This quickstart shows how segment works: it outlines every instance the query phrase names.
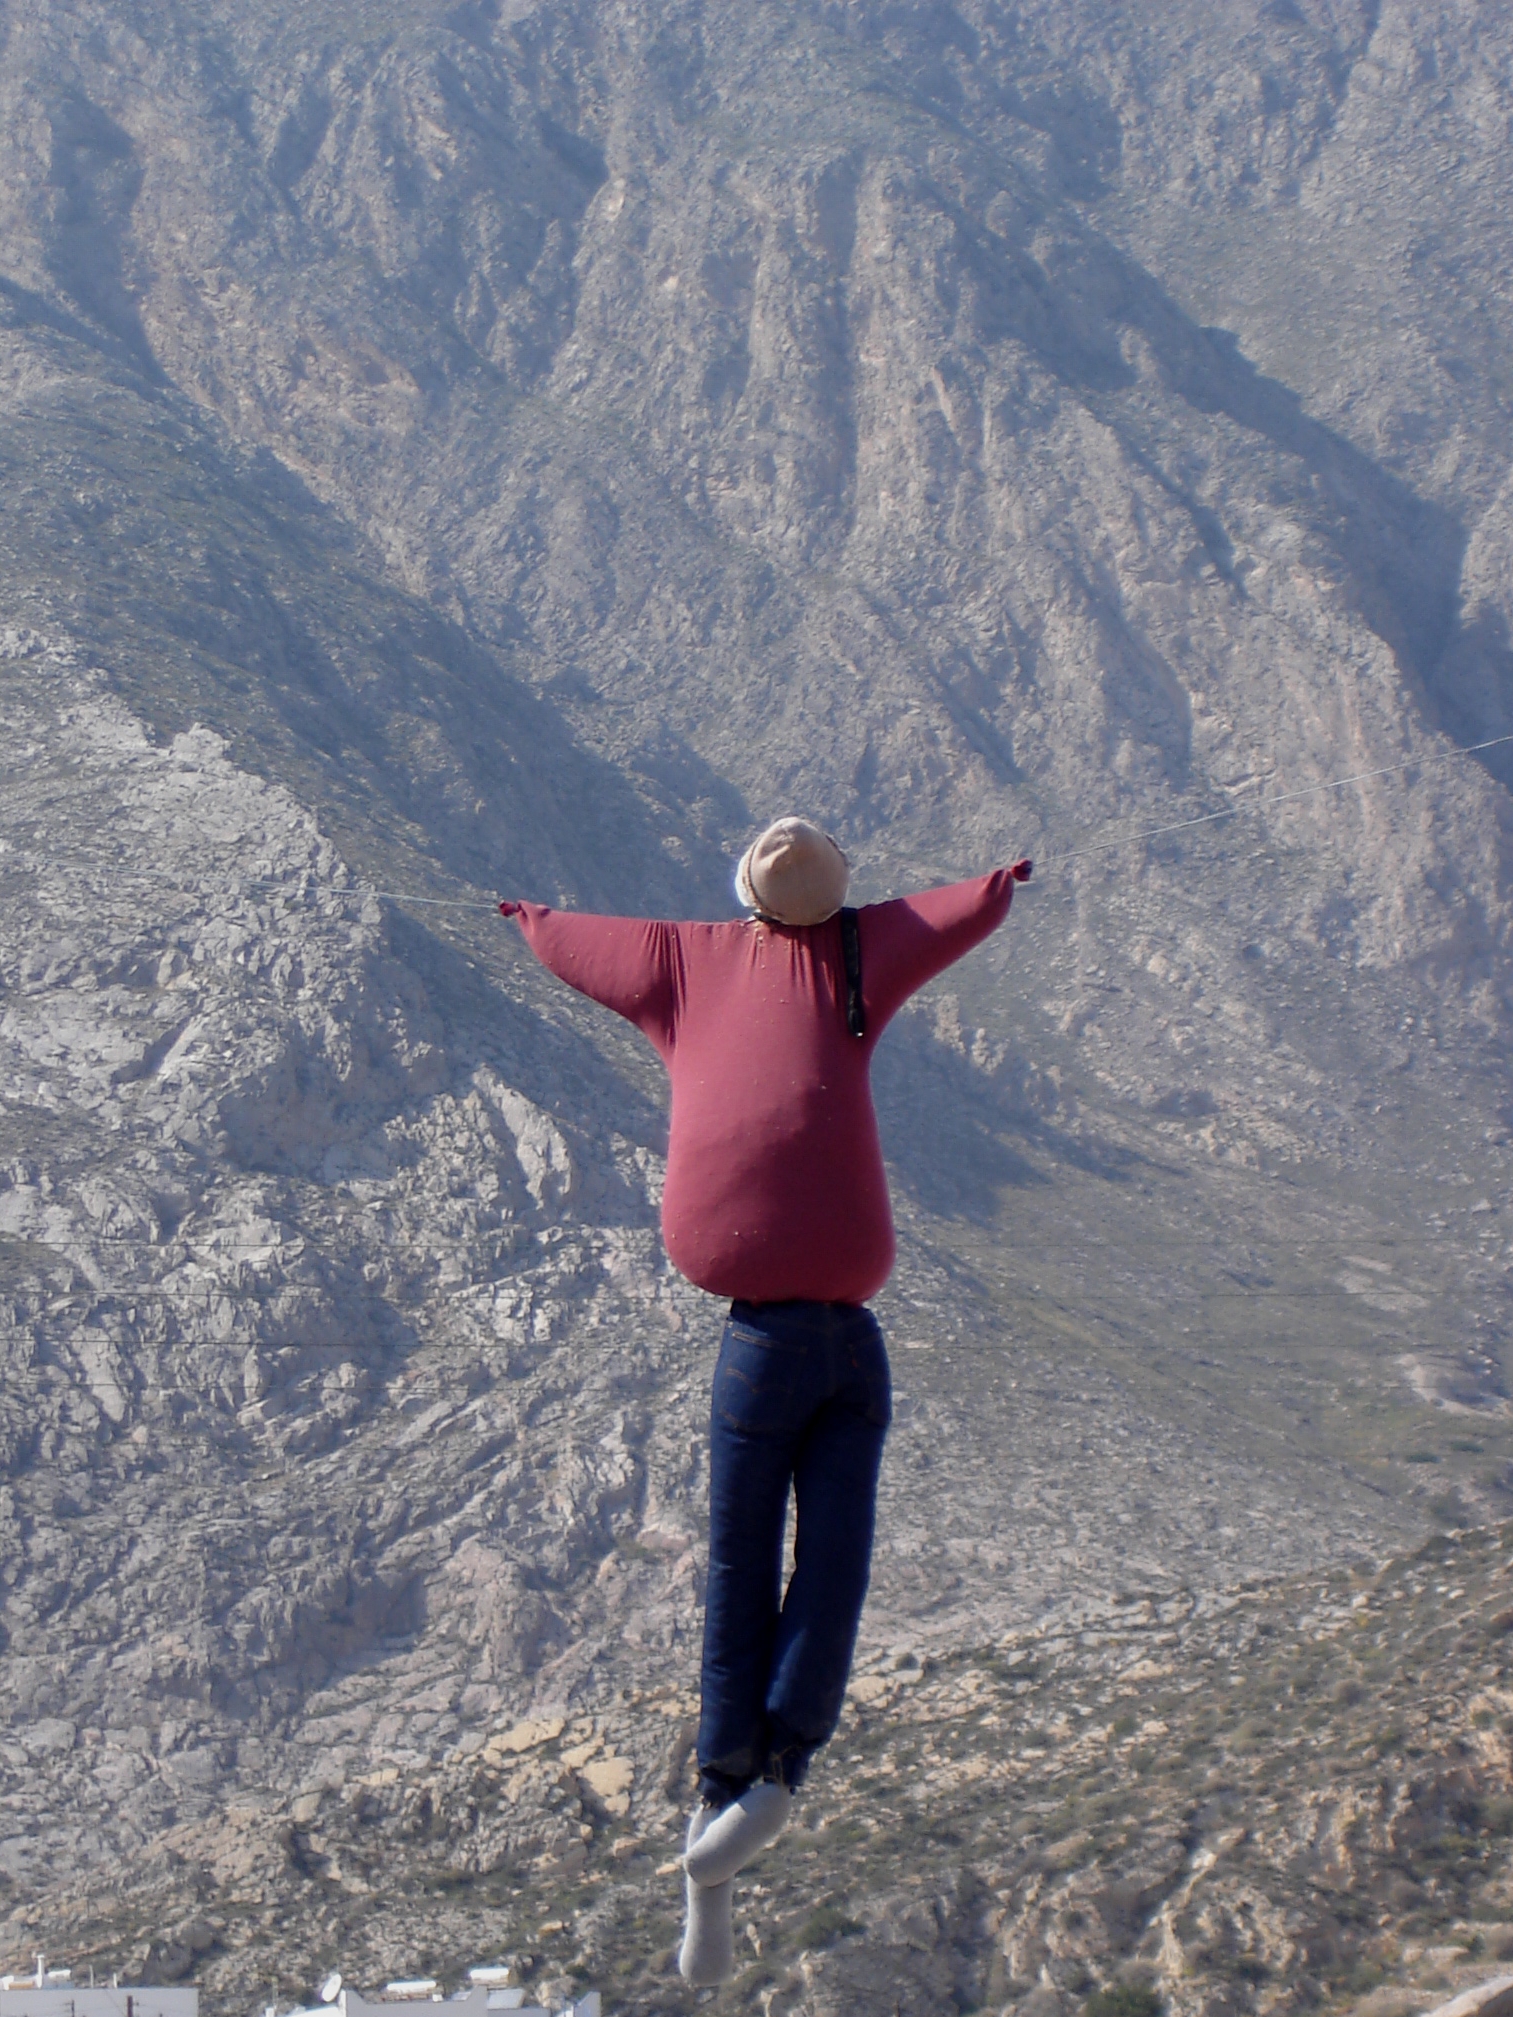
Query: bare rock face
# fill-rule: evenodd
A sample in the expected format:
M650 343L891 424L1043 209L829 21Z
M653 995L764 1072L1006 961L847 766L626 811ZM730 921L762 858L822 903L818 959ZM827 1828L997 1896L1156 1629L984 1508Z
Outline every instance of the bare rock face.
M202 1975L235 1885L372 1884L341 1831L370 1813L518 1914L548 1903L500 1871L572 1872L618 1828L663 1828L683 1793L699 1624L705 1388L718 1311L668 1271L657 1234L663 1092L639 1040L538 972L491 908L500 893L615 911L721 916L750 829L787 809L820 815L851 852L862 901L1031 852L1040 865L1004 932L899 1018L876 1069L903 1259L883 1303L899 1391L866 1656L948 1659L1141 1586L1212 1591L1506 1514L1511 801L1513 730L1513 424L1499 304L1509 287L1513 31L1497 10L1417 4L664 6L35 5L0 22L0 1630L0 1875L18 1953L61 1899L133 1860L175 1905L128 1950ZM953 1942L979 1908L967 1877L955 1903L898 1907L925 2001L968 1992ZM773 2009L875 2008L875 1988L816 1961ZM1077 1985L1014 1962L992 1993L1060 2010ZM467 1820L487 1751L540 1762ZM253 1997L251 1953L214 1976L218 1995Z

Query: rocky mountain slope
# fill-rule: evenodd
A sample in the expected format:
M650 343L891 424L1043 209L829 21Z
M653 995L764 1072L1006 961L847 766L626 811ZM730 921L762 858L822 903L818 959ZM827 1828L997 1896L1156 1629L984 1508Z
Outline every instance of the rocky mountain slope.
M872 1657L855 1680L825 1788L801 1797L793 1826L738 1885L741 1970L720 2004L769 2013L1065 2009L1100 1994L1108 2012L1287 2012L1355 2006L1373 2017L1406 2017L1513 1956L1507 1844L1512 1825L1509 1528L1442 1540L1386 1565L1214 1592L1126 1585L1044 1625L926 1660L905 1647ZM424 1968L448 1987L483 1954L551 2002L592 1981L626 2016L702 2006L674 1973L687 1760L696 1703L681 1687L625 1688L597 1713L560 1714L474 1729L436 1769L323 1772L291 1803L241 1802L168 1832L150 1856L17 1914L18 1929L97 1967L197 1978L231 2003L253 1983L306 2000L330 1965L375 1982Z
M1134 1586L1211 1593L1372 1557L1513 1508L1507 1395L1510 746L1453 751L1513 731L1513 420L1507 359L1513 26L1470 4L790 6L140 2L0 7L0 1521L1 1859L11 1940L122 1865L170 1871L175 1836L363 1781L414 1788L531 1717L602 1730L624 1697L682 1702L697 1647L704 1388L717 1312L668 1273L655 1235L663 1091L633 1036L545 979L490 910L495 893L662 914L720 915L749 830L790 806L825 817L852 853L862 900L1029 850L1043 863L1003 933L899 1020L877 1068L903 1251L884 1304L900 1392L868 1649L948 1664ZM221 1941L217 1996L259 1993Z

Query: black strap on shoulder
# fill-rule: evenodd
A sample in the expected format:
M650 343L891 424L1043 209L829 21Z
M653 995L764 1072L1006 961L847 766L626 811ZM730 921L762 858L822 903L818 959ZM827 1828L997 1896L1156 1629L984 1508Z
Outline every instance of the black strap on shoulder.
M847 1027L854 1037L863 1038L866 1032L862 987L862 969L858 914L857 909L846 907L840 911L843 954L847 985L846 1008Z

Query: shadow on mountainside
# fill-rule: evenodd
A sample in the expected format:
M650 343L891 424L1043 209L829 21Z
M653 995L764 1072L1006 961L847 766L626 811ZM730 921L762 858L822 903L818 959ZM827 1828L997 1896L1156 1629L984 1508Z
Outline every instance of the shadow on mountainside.
M131 214L144 180L144 165L133 137L79 89L62 90L48 113L51 143L46 199L49 225L46 254L48 269L68 297L119 347L119 351L154 384L164 380L143 329L126 268Z
M890 69L873 83L979 154L975 187L965 197L931 175L931 194L954 230L953 260L972 291L974 333L987 346L1006 338L1022 345L1115 430L1142 466L1184 507L1216 568L1234 586L1233 554L1220 517L1150 453L1148 417L1139 410L1140 372L1124 351L1129 331L1148 342L1163 389L1205 416L1225 418L1294 466L1268 488L1273 502L1298 512L1333 554L1358 612L1419 684L1431 723L1464 741L1499 732L1513 715L1513 663L1506 639L1461 630L1457 607L1465 525L1308 412L1297 393L1248 362L1230 330L1197 324L1155 276L1085 221L1071 205L1106 192L1119 173L1122 128L1107 98L1069 78L1050 86L1043 71L1047 54L1018 20L1005 30L1005 48L986 51L980 33L950 6L897 7L847 24ZM996 147L977 111L1003 112L1043 134L1054 150L1049 180ZM1308 60L1325 65L1331 107L1343 99L1351 65L1375 30L1374 9L1346 46L1312 48ZM1003 69L1010 46L1038 81L1025 89ZM1481 760L1506 783L1513 779L1513 761L1503 752ZM1003 229L990 222L1000 190L1015 221ZM1301 20L1291 10L1274 9L1275 20Z
M728 910L724 837L705 832L678 799L679 761L662 780L645 767L639 792L626 771L580 747L554 707L454 622L380 580L345 525L267 452L235 457L213 443L192 411L96 374L67 338L46 330L38 339L75 350L66 361L81 386L80 402L56 401L42 417L14 409L0 435L0 534L17 603L34 594L43 626L56 603L51 555L62 544L72 555L67 627L108 662L126 697L165 734L201 721L227 737L236 761L296 785L327 822L368 838L369 874L395 843L430 861L440 875L547 901L622 911ZM716 811L734 812L728 791Z
M1209 559L1236 595L1246 592L1221 512L1201 500L1179 473L1165 437L1171 427L1126 351L1131 334L1143 340L1160 389L1194 412L1240 429L1239 449L1267 457L1251 489L1304 524L1323 550L1323 567L1339 577L1354 611L1384 641L1417 687L1428 725L1463 743L1504 732L1513 714L1513 652L1501 628L1484 617L1462 624L1459 585L1468 532L1458 514L1420 496L1410 484L1308 412L1296 391L1260 371L1242 354L1234 333L1194 321L1152 274L1084 223L1044 204L1029 204L1011 233L1001 234L942 188L934 197L955 226L955 255L973 287L973 332L986 346L1007 340L1022 346L1115 432L1128 454L1186 512ZM1476 759L1504 784L1513 783L1513 759L1503 750ZM1030 241L1047 224L1058 233L1053 249L1031 252Z
M932 1035L922 1015L905 1013L892 1023L874 1055L873 1080L885 1150L893 1177L926 1212L988 1228L999 1223L1003 1192L1050 1187L1059 1164L1114 1183L1128 1180L1142 1160L1135 1152L1071 1136L1017 1097L1012 1084L992 1077Z

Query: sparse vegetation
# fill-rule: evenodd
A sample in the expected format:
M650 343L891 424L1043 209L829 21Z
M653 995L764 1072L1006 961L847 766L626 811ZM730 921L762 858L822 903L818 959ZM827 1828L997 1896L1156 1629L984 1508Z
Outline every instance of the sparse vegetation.
M798 1937L800 1947L810 1949L824 1948L836 1940L866 1931L865 1923L851 1915L843 1906L833 1902L828 1902L813 1911L804 1922Z
M869 1671L869 1700L842 1728L843 1767L823 1764L782 1847L737 1886L737 1923L756 1937L737 1990L754 2005L796 1966L860 1983L880 1950L904 1973L946 1955L963 1984L988 1982L1008 1951L1032 1951L1054 1933L1061 1993L1082 1999L1082 2017L1152 2017L1190 1997L1304 2017L1313 1993L1289 1957L1291 1940L1319 1953L1319 1994L1350 2000L1417 1976L1397 1943L1435 1952L1438 1986L1507 1939L1513 1799L1484 1745L1503 1730L1486 1692L1507 1687L1508 1637L1487 1627L1507 1607L1504 1532L1465 1535L1321 1596L1316 1580L1249 1588L1206 1608L1187 1596L1089 1634L1036 1635L1036 1682L1025 1690L996 1647L939 1659L926 1679ZM445 1976L486 1950L513 1952L533 1982L593 1980L613 1989L617 2017L664 2017L685 2007L668 1973L678 1937L675 1856L680 1808L649 1785L629 1819L612 1823L576 1801L561 1755L583 1737L572 1725L521 1760L473 1761L367 1792L365 1806L329 1803L301 1836L304 1874L273 1834L262 1838L245 1877L206 1901L192 1887L195 1864L124 1883L109 1915L84 1896L33 1928L42 1940L104 1968L129 1965L144 1900L181 1896L180 1914L212 1911L225 1928L198 1970L212 1999L278 1915L279 1976L297 1993L299 1953L335 1954L354 1971L400 1938ZM631 1749L638 1733L673 1722L674 1699L637 1697L617 1704L603 1741ZM1160 1633L1168 1671L1142 1682L1138 1707L1108 1718L1116 1680ZM1380 1681L1360 1687L1356 1595L1392 1632ZM1185 1957L1181 1977L1164 1977L1160 1909L1180 1884L1192 1888L1176 1927ZM1315 1837L1348 1819L1349 1860L1319 1883ZM1234 1661L1233 1647L1263 1637L1275 1650L1263 1667ZM1429 1566L1453 1571L1454 1613L1444 1611ZM1323 1702L1330 1718L1316 1727L1286 1705ZM381 1921L351 1884L382 1886ZM1132 1745L1131 1719L1163 1733ZM425 1811L427 1828L407 1835L402 1817ZM1036 1741L1060 1717L1055 1747Z
M1163 2006L1161 1997L1149 1983L1131 1981L1117 1983L1097 1991L1086 1999L1082 2007L1084 2017L1161 2017Z

